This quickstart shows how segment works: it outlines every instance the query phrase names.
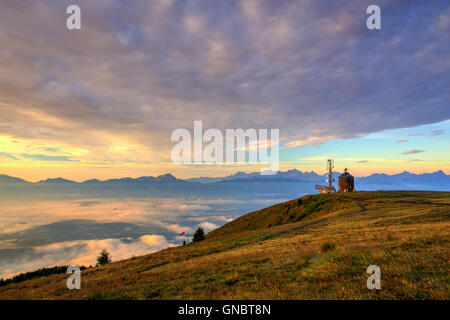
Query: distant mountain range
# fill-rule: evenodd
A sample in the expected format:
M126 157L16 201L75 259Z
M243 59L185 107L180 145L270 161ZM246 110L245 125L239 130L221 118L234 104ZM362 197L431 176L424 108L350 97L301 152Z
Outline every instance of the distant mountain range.
M310 172L307 171L303 172L296 169L292 169L284 172L280 171L274 175L262 175L258 172L248 173L242 172L238 172L232 175L224 177L210 178L209 177L197 178L188 179L187 181L194 182L208 183L219 182L228 182L261 181L270 181L274 182L293 181L312 182L316 182L323 181L325 175L320 175L312 171Z
M170 174L161 175L156 177L150 176L145 176L137 178L132 178L128 177L117 179L111 179L102 181L97 179L93 179L84 181L80 183L75 181L69 180L62 178L48 178L48 179L39 181L35 183L29 182L19 178L13 177L6 175L0 174L0 183L10 183L48 185L51 184L87 184L91 185L98 184L131 184L136 183L140 184L153 183L183 183L187 181L179 179Z
M322 183L326 180L326 175L320 175L312 171L310 172L304 172L294 169L283 172L278 172L277 174L270 176L264 176L257 172L247 174L243 172L239 172L233 175L219 178L208 178L210 177L188 179L187 181L204 183L225 182L265 181L280 182L287 182L292 181L301 182ZM415 184L419 185L424 184L441 184L450 185L450 175L447 175L441 170L432 173L416 174L405 171L401 173L392 175L384 174L374 174L364 177L355 177L355 183L366 184ZM336 181L338 180L339 172L335 172L334 176Z
M450 175L447 175L441 170L431 173L415 174L405 171L401 173L392 175L382 174L373 174L367 177L355 178L355 183L378 184L441 184L450 185Z
M262 175L258 172L249 173L241 172L228 176L222 177L205 177L186 179L187 180L178 179L171 174L160 175L156 177L150 176L145 176L137 178L132 178L128 177L117 179L112 179L101 181L97 179L88 180L83 182L77 182L61 178L51 178L34 183L40 185L72 184L87 185L126 185L155 184L192 183L199 184L240 182L238 183L253 182L300 182L321 183L325 183L325 175L320 175L312 171L303 172L296 169L292 169L284 172L281 171L274 175ZM429 184L446 185L450 185L450 175L447 175L441 170L432 173L416 174L405 171L401 173L390 175L381 173L374 174L364 177L355 177L355 184L382 184L431 185ZM32 184L22 179L5 175L0 175L0 184L7 184L12 183L17 184ZM336 183L339 175L337 171L335 174Z

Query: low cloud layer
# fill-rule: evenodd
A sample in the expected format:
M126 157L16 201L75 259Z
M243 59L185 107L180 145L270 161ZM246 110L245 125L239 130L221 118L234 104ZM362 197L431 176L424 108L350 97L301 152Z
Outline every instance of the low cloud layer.
M112 255L113 261L146 254L168 247L182 244L183 240L189 242L198 226L204 228L205 232L209 232L232 220L244 212L254 210L281 201L277 199L267 200L249 199L245 201L222 199L210 199L204 200L200 198L188 199L133 198L117 199L113 198L75 199L70 198L52 201L0 201L0 278L6 278L21 272L32 271L43 267L72 264L85 265L94 265L98 253L106 248ZM179 236L183 231L185 235Z
M80 266L96 265L96 259L100 252L105 249L110 253L113 260L116 261L157 251L172 246L163 235L144 235L137 239L102 239L58 242L43 246L36 247L24 254L19 254L9 263L4 261L0 265L0 277L7 278L25 270L35 270L46 267L58 265L68 265L72 264Z

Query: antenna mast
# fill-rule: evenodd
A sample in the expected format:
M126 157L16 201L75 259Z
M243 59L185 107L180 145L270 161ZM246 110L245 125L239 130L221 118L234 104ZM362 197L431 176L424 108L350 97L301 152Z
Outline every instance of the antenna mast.
M334 160L332 159L327 159L327 170L326 174L327 178L328 186L320 185L315 185L315 189L321 191L321 193L331 193L336 192L335 188L333 187L333 183L334 179L333 178Z
M331 191L333 187L333 183L332 185L333 180L332 176L334 167L334 163L333 159L327 159L327 171L329 186L329 187Z

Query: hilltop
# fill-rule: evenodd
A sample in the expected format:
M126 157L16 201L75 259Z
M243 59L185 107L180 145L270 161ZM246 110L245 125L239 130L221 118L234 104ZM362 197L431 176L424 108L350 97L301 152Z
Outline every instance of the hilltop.
M282 203L245 215L208 234L205 241L167 249L145 256L137 257L82 271L82 289L70 291L66 287L67 274L58 274L0 287L0 299L285 299L450 299L449 277L450 192L400 191L379 191L307 196ZM381 290L368 290L366 286L366 269L370 264L381 267Z

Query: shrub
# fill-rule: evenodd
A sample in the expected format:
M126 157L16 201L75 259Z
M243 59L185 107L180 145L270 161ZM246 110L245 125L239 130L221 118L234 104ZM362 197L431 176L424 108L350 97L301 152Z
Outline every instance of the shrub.
M193 242L196 242L201 241L205 239L205 234L203 228L199 227L194 234L193 238Z
M99 256L97 258L97 266L100 265L100 266L103 265L107 264L111 262L111 256L109 252L105 249L99 254Z

